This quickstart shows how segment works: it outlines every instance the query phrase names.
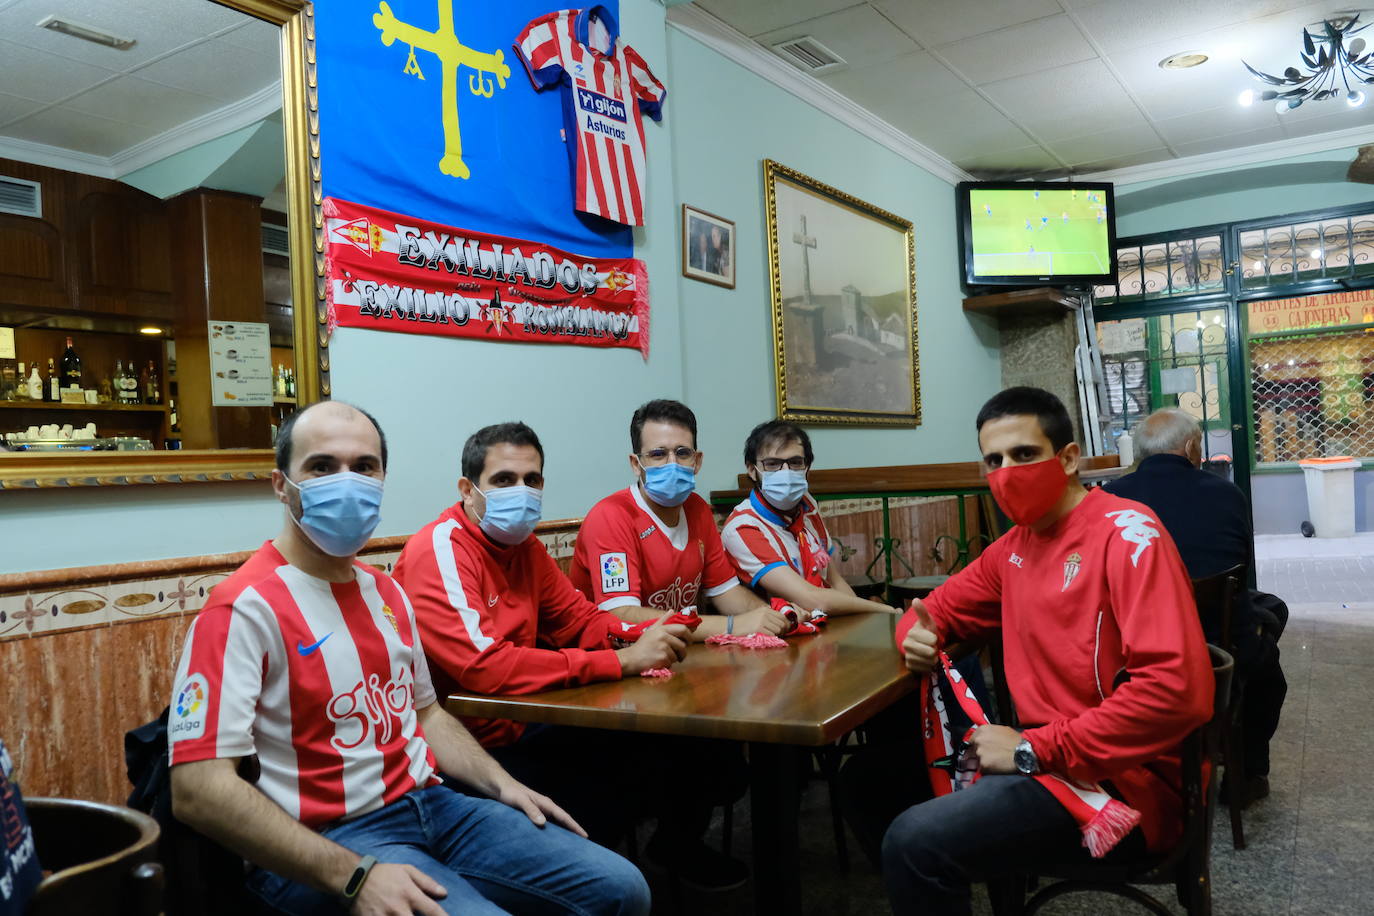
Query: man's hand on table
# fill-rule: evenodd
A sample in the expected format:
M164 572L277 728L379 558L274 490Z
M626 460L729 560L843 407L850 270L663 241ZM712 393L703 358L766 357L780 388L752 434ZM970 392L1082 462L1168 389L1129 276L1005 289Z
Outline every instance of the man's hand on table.
M975 729L969 739L970 753L978 759L980 773L989 774L1007 774L1017 772L1014 760L1014 752L1022 737L1020 732L1015 729L998 725L982 725Z
M908 632L902 643L902 653L907 668L916 674L927 674L936 667L938 659L938 638L931 619L921 602L917 600L912 602L912 609L916 612L917 621Z
M615 651L622 664L622 676L632 676L653 668L667 668L683 659L691 632L686 626L679 624L668 625L664 623L674 612L668 610L653 625L646 629L637 641L629 647Z

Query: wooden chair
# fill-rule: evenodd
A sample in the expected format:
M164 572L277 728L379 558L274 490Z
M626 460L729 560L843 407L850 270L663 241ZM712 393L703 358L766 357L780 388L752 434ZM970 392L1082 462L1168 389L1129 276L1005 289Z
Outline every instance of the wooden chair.
M1136 861L1121 863L1082 862L1040 869L1037 876L1053 880L1025 901L1026 875L990 887L998 916L1032 916L1054 899L1071 893L1088 892L1107 893L1133 901L1160 916L1170 916L1172 910L1135 885L1175 885L1178 902L1190 916L1211 916L1210 854L1212 809L1217 793L1216 765L1227 724L1234 663L1228 652L1209 645L1215 682L1213 719L1189 735L1182 745L1183 811L1183 834L1173 849L1162 855L1147 855ZM1205 769L1209 761L1213 767L1210 779Z
M29 798L24 802L34 835L35 845L40 864L51 873L42 881L27 908L25 916L157 916L163 909L163 870L155 855L160 832L156 820L145 814L125 807L71 799Z
M1235 602L1241 592L1245 569L1243 563L1209 577L1191 580L1199 614L1209 639L1219 640L1218 644L1234 657L1236 653L1234 619ZM1243 685L1237 683L1232 691L1222 749L1222 759L1228 782L1227 805L1234 849L1243 850L1246 846L1241 812L1249 801L1246 791L1244 748L1242 729L1244 696Z

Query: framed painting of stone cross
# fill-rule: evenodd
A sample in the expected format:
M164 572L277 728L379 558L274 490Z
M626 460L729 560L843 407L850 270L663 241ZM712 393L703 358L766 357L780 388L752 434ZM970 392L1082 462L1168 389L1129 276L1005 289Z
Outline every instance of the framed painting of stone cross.
M913 229L911 222L773 161L763 161L772 299L773 341L778 408L781 418L805 424L918 426L921 418Z

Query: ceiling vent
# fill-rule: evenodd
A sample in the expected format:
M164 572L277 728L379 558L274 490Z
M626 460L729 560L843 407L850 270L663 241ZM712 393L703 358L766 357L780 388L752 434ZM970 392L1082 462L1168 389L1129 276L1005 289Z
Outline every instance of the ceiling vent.
M4 176L0 176L0 212L41 219L42 214L41 187L38 182Z
M290 253L289 244L289 235L286 227L264 222L261 226L262 238L262 252L289 258Z
M848 63L812 37L804 36L771 45L775 52L806 73L814 75L826 73L846 67Z

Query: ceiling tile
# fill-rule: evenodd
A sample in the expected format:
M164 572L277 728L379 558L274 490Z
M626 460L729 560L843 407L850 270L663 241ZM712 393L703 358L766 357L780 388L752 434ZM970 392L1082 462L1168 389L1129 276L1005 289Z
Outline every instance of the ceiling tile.
M696 4L745 34L754 36L841 10L859 5L852 0L697 0Z
M239 100L277 81L280 74L280 59L274 50L250 50L227 43L220 39L214 39L137 70L137 77L227 102Z
M1285 139L1282 128L1276 124L1271 126L1194 141L1177 143L1173 146L1180 156L1190 156L1229 151L1249 146L1278 141Z
M86 0L22 0L0 12L0 32L7 40L74 60L112 70L127 70L242 21L246 15L204 0L106 0L97 4ZM133 47L122 51L40 28L36 24L50 14L136 41Z
M130 124L92 116L88 114L58 107L45 110L7 126L3 132L6 136L107 157L122 151L146 138L146 129Z
M1067 15L1059 15L981 35L941 47L939 51L952 67L977 84L984 84L1094 58L1096 53Z
M977 178L983 179L996 178L1012 175L1020 176L1029 173L1059 172L1063 170L1063 165L1040 146L1032 146L975 154L958 159L956 164Z
M1062 8L1057 0L962 0L956 4L949 0L874 0L873 5L906 33L926 47L933 47L1060 13Z
M821 76L822 81L879 116L889 120L894 112L957 92L969 92L967 85L927 52L915 52L863 70L847 70Z
M913 41L870 7L863 6L806 21L757 36L756 40L769 47L779 42L803 36L812 36L846 61L853 70L863 69L919 50Z
M1316 109L1327 113L1317 117L1293 118L1294 112L1278 117L1279 124L1287 137L1309 136L1319 133L1365 127L1374 127L1374 106L1368 101L1358 109L1350 109L1341 102L1340 109L1332 108ZM1374 130L1370 130L1370 138L1364 142L1374 142ZM1357 145L1357 141L1352 141L1351 145ZM1298 111L1307 109L1306 105Z
M216 36L223 42L252 50L264 50L274 53L279 52L281 30L278 26L261 20L251 19L239 27Z
M1279 118L1270 104L1259 104L1246 108L1233 101L1220 107L1154 121L1156 128L1171 145L1187 143L1267 129L1278 130Z
M1183 38L1201 32L1226 27L1304 6L1291 0L1149 0L1148 4L1137 0L1066 0L1066 4L1090 36L1107 52ZM1333 9L1339 6L1338 0L1330 5ZM1174 50L1187 50L1181 46Z
M63 103L63 108L127 122L152 129L149 135L157 134L222 107L222 101L130 76L122 76Z
M1077 174L1125 168L1169 160L1175 158L1167 149L1162 148L1109 158L1094 162L1080 164L1073 169Z
M1035 141L971 89L951 94L918 99L892 113L890 122L951 161L985 152L1032 146Z
M114 76L114 71L77 62L0 39L0 83L7 93L41 102L54 102L91 87Z
M1050 142L1046 145L1055 154L1070 165L1075 166L1160 148L1161 144L1159 136L1149 124L1097 132L1077 137Z
M41 103L0 92L0 127L11 122L35 112L45 106Z
M1101 60L1090 60L986 85L982 89L1016 121L1037 138L1047 140L1084 135L1110 129L1138 127L1147 122Z

